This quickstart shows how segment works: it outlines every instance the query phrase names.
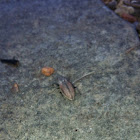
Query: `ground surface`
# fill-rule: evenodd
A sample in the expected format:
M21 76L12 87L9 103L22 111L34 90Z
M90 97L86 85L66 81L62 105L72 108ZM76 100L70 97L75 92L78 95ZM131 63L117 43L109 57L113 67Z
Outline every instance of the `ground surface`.
M14 68L5 64L0 63L0 140L89 140L138 140L140 137L140 53L139 47L127 54L124 53L139 42L137 35L132 25L124 21L104 6L102 2L95 0L73 0L69 2L64 0L51 0L33 1L28 1L7 2L1 1L0 4L0 58L11 58L14 56L19 60L21 65L17 68ZM56 82L58 74L68 77L72 81L89 72L93 72L93 74L84 78L75 84L77 88L74 102L66 99L56 90L49 85ZM47 77L43 76L40 71L43 66L49 66L54 68L55 72L53 76ZM20 88L20 92L16 93L11 92L11 88L14 83L18 83Z

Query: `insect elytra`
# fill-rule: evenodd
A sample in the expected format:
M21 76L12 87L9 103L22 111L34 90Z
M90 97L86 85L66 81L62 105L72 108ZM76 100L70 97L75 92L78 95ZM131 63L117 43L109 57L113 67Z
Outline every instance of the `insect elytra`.
M65 97L70 100L74 100L75 94L74 86L72 84L69 80L64 77L63 78L62 76L58 78L58 84L61 91L64 96Z

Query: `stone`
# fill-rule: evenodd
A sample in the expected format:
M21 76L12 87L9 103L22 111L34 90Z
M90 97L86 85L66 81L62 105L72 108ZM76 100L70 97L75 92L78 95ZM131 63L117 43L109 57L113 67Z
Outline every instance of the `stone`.
M139 139L140 121L140 95L140 51L138 47L126 54L126 51L139 43L139 39L133 26L129 23L125 21L108 8L99 0L73 0L69 1L63 0L27 0L25 1L18 1L0 2L0 53L2 58L11 58L14 56L19 60L21 65L16 68L0 64L0 140L89 140L99 140L106 139L115 140L119 139L130 140ZM56 82L58 75L64 76L72 83L77 79L89 73L93 73L85 77L74 83L75 89L75 99L71 101L66 99L60 94L58 89L53 86ZM55 69L55 73L49 77L43 76L39 71L45 66L50 66ZM18 94L11 93L11 86L14 80L20 87Z
M124 5L120 7L118 7L116 8L115 13L119 15L122 15L124 13L129 14L133 14L135 12L134 8L129 6L124 6Z
M19 85L16 83L14 83L12 87L12 92L15 93L19 92Z
M41 69L41 73L46 76L50 76L54 73L54 69L50 67L44 67Z
M124 13L120 15L122 16L121 17L126 20L132 23L136 22L137 20L134 16Z
M124 4L124 0L120 0L116 8L115 13L119 15L123 14L124 13L129 14L133 14L135 10L134 9L132 6L128 6Z

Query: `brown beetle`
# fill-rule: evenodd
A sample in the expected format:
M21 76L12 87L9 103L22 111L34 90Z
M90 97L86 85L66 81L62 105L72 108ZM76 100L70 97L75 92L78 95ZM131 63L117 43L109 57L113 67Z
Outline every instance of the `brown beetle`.
M66 98L70 100L74 100L75 92L74 87L71 82L70 82L64 77L60 76L58 79L58 84L60 89L62 93Z

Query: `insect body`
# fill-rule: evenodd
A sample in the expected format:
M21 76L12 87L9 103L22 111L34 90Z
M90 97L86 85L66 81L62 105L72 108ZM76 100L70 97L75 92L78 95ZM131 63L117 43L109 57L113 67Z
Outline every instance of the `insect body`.
M11 65L16 67L19 66L19 61L13 58L14 59L0 59L1 62L4 63Z
M62 93L66 98L70 100L74 100L75 92L74 87L71 82L69 82L66 78L61 76L61 77L58 78L58 84L60 89Z

